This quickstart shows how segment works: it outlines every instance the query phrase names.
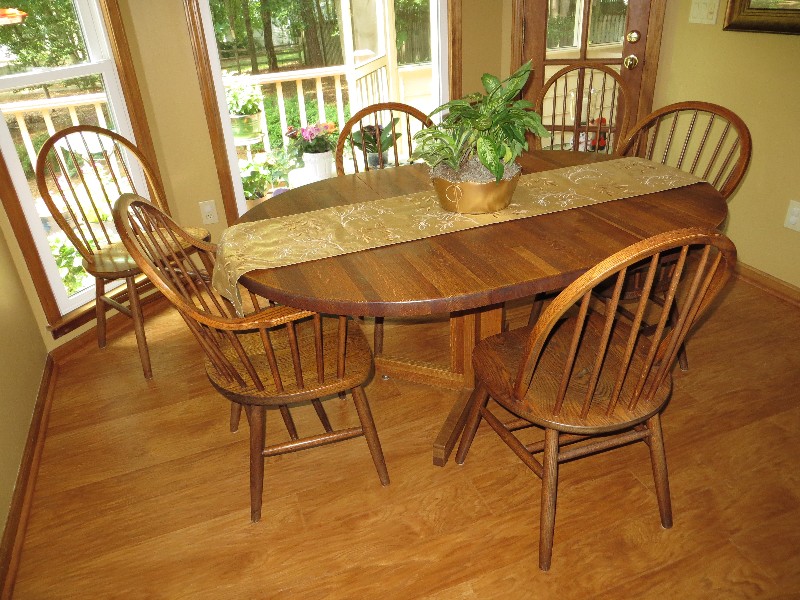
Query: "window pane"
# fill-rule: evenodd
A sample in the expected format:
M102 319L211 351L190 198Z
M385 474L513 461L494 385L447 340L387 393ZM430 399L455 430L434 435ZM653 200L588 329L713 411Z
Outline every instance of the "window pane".
M560 0L550 4L547 26L547 48L546 59L565 58L578 58L580 45L582 0Z
M413 64L430 63L432 58L431 48L430 13L430 0L395 0L394 6L395 12L396 43L397 51L397 61L399 66Z
M379 0L351 0L354 57L356 64L363 64L385 54L383 28L383 2Z
M13 89L0 94L0 108L17 152L38 217L38 222L29 224L34 235L46 238L67 297L74 296L93 284L93 278L87 275L81 264L81 258L51 215L38 190L34 172L37 154L44 142L55 132L75 124L91 124L114 129L113 121L108 108L108 101L100 75L50 82L45 86ZM80 166L69 163L65 173L61 174L59 185L66 189L79 189ZM100 220L91 216L88 226L113 228L112 215L103 213ZM85 180L91 185L99 186L103 183L86 175Z
M628 0L593 0L591 8L588 38L587 58L621 58L628 4Z
M78 64L88 62L88 54L74 5L71 0L19 0L13 4L28 15L22 24L0 26L0 75L31 72L48 68Z

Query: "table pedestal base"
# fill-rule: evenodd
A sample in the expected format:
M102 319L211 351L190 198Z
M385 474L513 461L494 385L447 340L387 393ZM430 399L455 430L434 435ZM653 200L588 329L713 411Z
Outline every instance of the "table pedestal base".
M494 305L475 310L452 313L449 320L450 336L450 368L444 368L421 361L388 356L384 354L376 355L375 360L376 370L382 374L396 377L401 379L434 386L462 390L458 400L451 410L434 442L433 453L433 463L437 466L444 466L464 426L466 416L464 409L474 386L474 372L472 366L472 352L477 342L482 339L501 332L503 325L503 305Z

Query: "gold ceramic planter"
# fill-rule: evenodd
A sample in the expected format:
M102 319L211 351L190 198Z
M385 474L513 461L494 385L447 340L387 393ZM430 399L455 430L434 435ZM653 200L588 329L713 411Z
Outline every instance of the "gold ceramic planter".
M504 209L509 205L521 174L518 174L509 180L493 181L480 183L472 182L453 182L437 177L432 178L434 188L437 193L442 208L448 211L468 214L491 213Z

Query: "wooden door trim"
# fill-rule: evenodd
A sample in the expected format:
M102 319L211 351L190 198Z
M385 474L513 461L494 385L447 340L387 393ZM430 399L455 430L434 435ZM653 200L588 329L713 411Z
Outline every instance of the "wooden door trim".
M222 127L222 116L219 109L211 64L208 58L208 48L201 15L199 0L184 0L184 6L197 72L210 140L219 182L226 220L228 225L234 223L238 217L238 212L235 193L233 186L230 165L224 139L224 133Z
M131 125L137 145L153 166L158 184L162 185L152 138L147 121L145 109L132 60L118 0L99 0L99 2ZM4 157L0 157L0 183L5 191L0 198L8 216L13 233L20 248L46 320L49 325L67 323L81 316L81 308L62 315L56 301L45 271L43 263L31 233Z
M449 54L448 58L449 78L450 100L461 98L463 92L462 85L462 75L463 71L462 58L462 27L463 21L462 0L448 0L448 26Z
M631 126L650 113L653 109L654 92L657 76L666 6L666 0L651 0L650 13L648 22L647 43L644 60L639 99L638 104L637 115L631 115L628 122Z

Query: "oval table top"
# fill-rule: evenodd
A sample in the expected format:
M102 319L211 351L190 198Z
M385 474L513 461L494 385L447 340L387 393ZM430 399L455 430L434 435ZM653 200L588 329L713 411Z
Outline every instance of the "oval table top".
M449 313L487 306L562 288L600 260L641 239L669 230L696 226L719 227L727 215L727 203L710 184L698 183L687 187L486 226L289 266L250 272L239 280L245 287L266 298L298 308L331 314L361 316L418 316ZM426 165L417 164L332 178L288 191L253 208L240 218L241 223L432 189ZM615 157L568 151L539 151L526 154L519 161L526 173L570 166Z

